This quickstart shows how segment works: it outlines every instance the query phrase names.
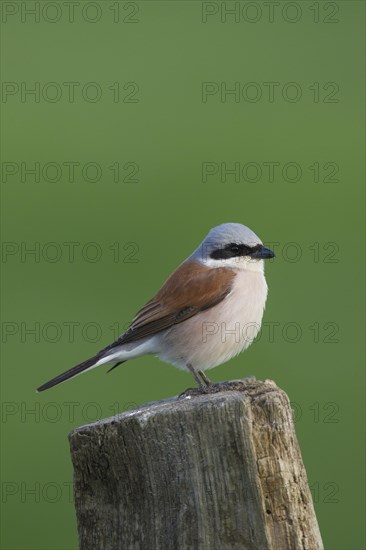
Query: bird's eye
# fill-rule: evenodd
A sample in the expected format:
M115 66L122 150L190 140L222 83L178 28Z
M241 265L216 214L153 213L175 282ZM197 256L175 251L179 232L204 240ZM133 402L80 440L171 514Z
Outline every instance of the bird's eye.
M240 252L240 247L236 244L231 244L230 247L230 251L235 255L239 254Z
M223 260L233 258L237 258L241 256L243 251L243 245L234 243L228 243L223 247L216 249L211 252L210 257L216 260Z

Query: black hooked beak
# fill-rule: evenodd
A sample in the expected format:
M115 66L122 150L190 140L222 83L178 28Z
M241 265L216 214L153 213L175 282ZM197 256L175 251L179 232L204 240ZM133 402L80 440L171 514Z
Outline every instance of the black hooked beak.
M269 249L266 248L262 245L258 245L251 255L250 254L251 258L256 259L269 259L275 257L275 256L274 252Z

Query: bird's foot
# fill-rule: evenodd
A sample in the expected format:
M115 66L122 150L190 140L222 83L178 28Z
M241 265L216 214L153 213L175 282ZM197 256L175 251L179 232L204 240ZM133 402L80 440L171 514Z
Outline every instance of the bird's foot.
M200 395L204 395L208 393L209 393L208 388L207 386L202 386L194 388L189 388L180 394L178 395L178 399L181 399L195 397Z
M256 382L256 377L250 376L243 379L239 380L226 381L214 383L213 382L207 386L201 386L197 388L190 388L181 393L178 397L178 399L197 397L197 396L204 395L213 394L225 391L245 391L252 383Z
M213 384L213 383L205 374L202 370L199 370L197 371L203 382L206 386L209 386Z

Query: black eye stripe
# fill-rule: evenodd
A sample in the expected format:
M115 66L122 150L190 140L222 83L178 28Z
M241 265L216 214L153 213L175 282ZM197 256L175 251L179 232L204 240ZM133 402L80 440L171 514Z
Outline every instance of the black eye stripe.
M250 256L257 250L260 245L256 245L252 247L247 245L234 243L231 243L216 249L211 252L210 258L217 260L221 260L226 259L243 256Z

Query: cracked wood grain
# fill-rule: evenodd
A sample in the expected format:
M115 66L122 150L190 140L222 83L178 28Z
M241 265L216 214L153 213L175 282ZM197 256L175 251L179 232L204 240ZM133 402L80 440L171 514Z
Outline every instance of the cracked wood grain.
M291 407L287 395L271 381L242 380L215 389L216 393L200 395L193 391L190 395L148 404L105 420L76 429L69 436L74 472L74 489L79 535L80 550L322 550L323 547L305 471L295 433Z

